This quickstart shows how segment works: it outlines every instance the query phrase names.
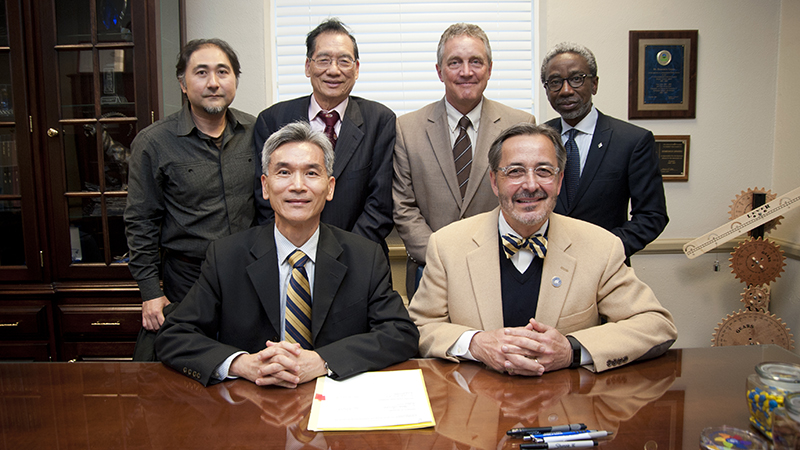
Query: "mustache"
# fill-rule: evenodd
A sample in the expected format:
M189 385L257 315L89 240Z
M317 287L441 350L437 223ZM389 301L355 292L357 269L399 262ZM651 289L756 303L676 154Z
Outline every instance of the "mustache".
M539 200L548 198L548 194L544 191L540 189L536 189L535 191L523 190L516 192L512 197L513 201L519 200L524 198L527 199L532 199Z
M576 96L572 96L565 98L559 98L555 101L557 105L562 105L567 103L580 102L580 98L579 97L575 95Z

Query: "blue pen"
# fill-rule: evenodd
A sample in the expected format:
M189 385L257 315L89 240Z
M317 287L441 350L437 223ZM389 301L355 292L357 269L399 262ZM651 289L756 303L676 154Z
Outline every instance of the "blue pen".
M586 430L584 431L580 431L576 433L566 433L559 435L530 436L526 436L522 439L528 440L532 440L536 442L552 442L571 441L589 439L594 439L607 437L613 435L614 432L590 430Z
M585 424L581 423L576 424L562 425L550 427L519 428L515 428L507 431L507 435L526 435L539 433L562 432L584 430L587 428Z
M584 433L594 432L598 430L578 430L574 431L551 432L539 433L528 433L525 435L527 440L532 440L528 438L539 438L559 436L566 436Z

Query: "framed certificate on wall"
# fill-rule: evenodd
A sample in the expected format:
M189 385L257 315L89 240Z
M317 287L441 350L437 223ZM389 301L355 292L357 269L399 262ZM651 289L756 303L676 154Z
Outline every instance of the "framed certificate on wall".
M628 119L695 118L696 101L697 51L697 30L680 30L676 31L629 31L629 104Z
M655 146L659 161L659 165L663 181L688 181L688 172L689 150L690 136L687 135L683 136L655 136Z

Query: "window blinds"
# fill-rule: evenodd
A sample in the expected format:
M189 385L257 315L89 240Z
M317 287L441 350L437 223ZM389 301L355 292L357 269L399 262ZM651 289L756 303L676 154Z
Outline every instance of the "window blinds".
M335 16L348 26L357 40L361 65L359 76L352 94L383 103L398 115L418 109L443 97L444 87L435 70L437 44L442 32L452 23L463 22L478 24L487 34L492 48L493 68L485 96L516 108L533 112L534 81L538 79L538 66L534 59L533 0L502 0L493 2L470 0L442 0L431 2L368 0L274 0L276 81L275 94L278 102L309 94L312 86L304 74L306 34L324 20Z

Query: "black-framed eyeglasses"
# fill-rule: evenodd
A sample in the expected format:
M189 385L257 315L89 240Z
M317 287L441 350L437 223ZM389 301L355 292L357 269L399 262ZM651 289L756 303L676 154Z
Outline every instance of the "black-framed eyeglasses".
M566 79L570 86L574 89L581 87L584 83L586 78L592 78L594 75L584 74L578 74L570 76ZM561 90L563 86L565 79L563 78L556 77L552 78L544 83L544 87L548 90L553 92L557 92Z
M309 59L316 64L314 65L321 69L328 69L334 62L340 70L349 70L355 65L355 61L351 58L345 56L337 58L332 58L328 56L322 56L316 59Z

